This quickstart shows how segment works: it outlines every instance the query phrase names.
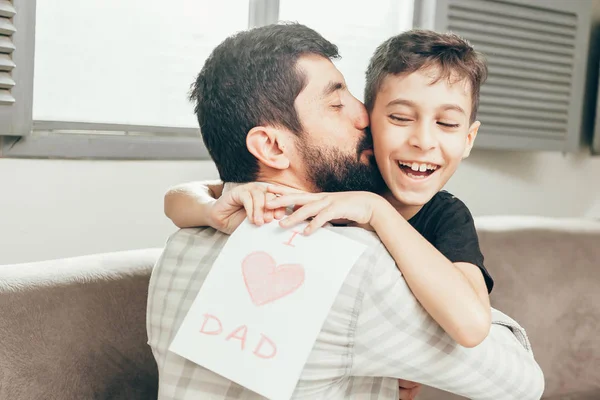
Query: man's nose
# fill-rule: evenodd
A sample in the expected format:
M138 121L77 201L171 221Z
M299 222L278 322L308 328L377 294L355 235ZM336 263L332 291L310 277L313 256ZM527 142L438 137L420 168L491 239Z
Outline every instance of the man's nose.
M435 135L429 124L422 123L417 126L410 136L408 142L412 147L415 147L425 151L431 150L437 146L437 139Z
M362 131L369 126L369 117L367 111L365 107L361 102L357 100L353 112L353 121L355 128L356 128Z

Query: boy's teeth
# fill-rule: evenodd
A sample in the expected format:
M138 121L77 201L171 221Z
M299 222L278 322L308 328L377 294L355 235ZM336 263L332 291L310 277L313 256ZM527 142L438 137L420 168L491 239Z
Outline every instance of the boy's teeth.
M434 171L438 168L437 167L436 165L423 163L424 164L416 163L417 162L410 163L401 161L400 160L399 165L408 167L414 171L418 171L423 172L430 170Z

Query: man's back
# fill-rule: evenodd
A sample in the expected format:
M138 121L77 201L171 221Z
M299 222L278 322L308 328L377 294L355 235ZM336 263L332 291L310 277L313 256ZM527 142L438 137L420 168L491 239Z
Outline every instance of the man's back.
M352 268L338 294L313 347L294 393L293 399L398 399L397 377L417 381L480 399L539 398L543 389L543 376L528 350L528 343L523 331L512 321L497 312L490 336L478 348L466 349L455 344L423 309L413 296L393 261L376 235L358 228L330 228L367 245L367 249ZM204 282L213 264L229 237L210 228L180 230L172 235L153 272L150 283L147 320L148 336L159 369L159 399L262 399L262 397L169 351L169 346ZM290 320L282 323L293 323L293 315Z

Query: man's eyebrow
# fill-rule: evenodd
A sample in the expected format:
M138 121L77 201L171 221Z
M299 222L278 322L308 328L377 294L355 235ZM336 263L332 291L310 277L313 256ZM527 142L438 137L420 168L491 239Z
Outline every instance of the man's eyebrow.
M342 82L330 81L326 87L323 92L323 97L326 97L330 95L336 91L345 89L346 85Z

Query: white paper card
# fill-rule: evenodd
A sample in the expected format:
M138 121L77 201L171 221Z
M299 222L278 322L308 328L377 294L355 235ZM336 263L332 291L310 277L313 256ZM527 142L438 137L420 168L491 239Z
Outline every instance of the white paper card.
M307 237L300 234L305 225L300 225L288 230L281 228L276 221L260 227L254 226L246 220L231 236L213 266L171 345L170 350L271 400L286 400L291 397L317 336L348 273L365 249L366 245L322 228Z

